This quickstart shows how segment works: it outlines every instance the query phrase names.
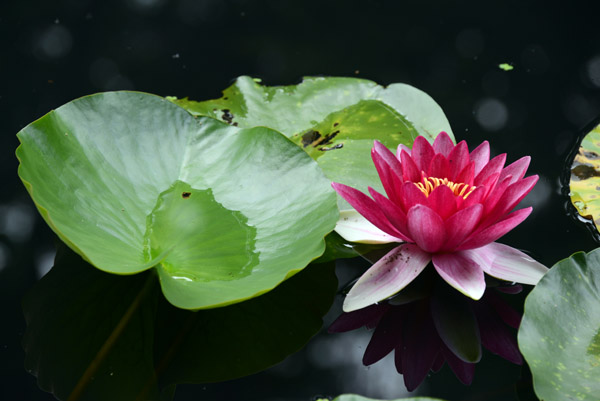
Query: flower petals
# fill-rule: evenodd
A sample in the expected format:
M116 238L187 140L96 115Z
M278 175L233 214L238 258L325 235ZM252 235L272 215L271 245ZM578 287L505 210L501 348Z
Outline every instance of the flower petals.
M447 158L452 150L453 150L455 146L448 134L444 130L437 135L434 141L433 146L435 153L440 154Z
M535 285L549 269L522 252L516 249L506 245L498 243L492 243L485 246L463 252L468 258L476 263L489 275L503 280L525 284Z
M402 235L393 227L379 207L371 198L359 191L353 188L343 184L333 182L332 186L337 193L350 203L352 207L374 225L389 235L396 237L401 237Z
M531 212L533 208L530 207L518 210L510 214L502 220L482 230L477 230L472 234L461 244L455 250L465 250L482 247L495 241L504 235L525 220Z
M433 148L429 142L422 136L418 136L414 141L410 155L421 172L422 171L427 170L435 154Z
M426 170L427 174L432 177L444 178L448 178L450 168L449 167L449 163L446 157L441 154L436 154L432 160L428 170Z
M457 207L456 206L455 196L452 190L448 186L442 185L433 190L427 199L428 205L431 209L436 211L439 216L444 220L445 220L456 212Z
M340 211L340 217L335 227L335 231L346 240L350 242L372 244L383 244L393 242L402 242L406 240L404 239L392 236L384 232L375 226L359 213L355 210Z
M400 158L401 162L402 170L402 175L406 181L417 182L421 180L421 174L419 169L411 157L407 152L401 152Z
M485 141L476 148L471 152L470 156L470 160L474 161L475 167L474 173L477 175L480 173L484 166L488 165L490 154L490 149L488 141Z
M448 176L449 180L456 182L459 174L463 169L469 162L469 154L467 145L465 141L463 140L456 145L449 154L448 159L450 170Z
M475 300L479 300L485 291L485 281L483 271L479 265L472 260L466 257L461 253L446 253L433 255L432 261L435 268L442 278L449 284L465 295Z
M531 156L525 156L509 165L504 168L500 176L500 180L501 180L510 175L512 176L511 184L520 180L523 178L529 165L531 160Z
M409 235L422 250L431 253L437 252L444 244L446 240L446 232L443 220L437 213L427 206L421 205L415 205L408 211L407 216Z
M475 204L457 212L445 221L447 236L447 240L443 248L445 251L453 251L457 245L464 241L465 238L470 235L480 221L484 207L480 204Z
M388 220L398 231L404 235L400 238L404 241L409 242L413 242L408 235L407 221L407 217L400 207L369 186L369 192L373 198L378 204Z
M489 163L483 167L483 168L476 176L474 180L474 185L478 186L485 182L487 178L497 173L500 174L502 170L506 160L506 154L500 154L489 161Z
M391 251L376 263L364 273L348 293L344 301L343 310L348 312L363 308L383 300L398 292L415 279L431 260L431 256L414 244L402 244Z

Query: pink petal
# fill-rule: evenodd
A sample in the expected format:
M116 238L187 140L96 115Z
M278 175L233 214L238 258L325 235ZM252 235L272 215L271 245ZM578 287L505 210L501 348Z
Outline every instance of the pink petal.
M490 150L489 143L486 141L482 142L477 148L472 151L470 155L470 160L475 162L475 171L474 169L475 175L480 173L484 166L488 164L490 155Z
M446 239L446 232L443 220L437 213L427 206L421 205L415 205L407 212L408 227L410 236L423 251L432 253L437 252L443 246Z
M397 148L396 156L399 160L400 159L400 155L402 150L406 151L410 156L411 154L411 149L407 146L403 144L399 144Z
M378 141L374 141L374 146L372 150L372 156L377 155L378 160L385 162L393 172L395 172L401 178L401 166L399 161L391 151L384 145Z
M449 284L465 295L475 300L480 299L484 292L486 287L483 270L478 264L462 255L462 253L446 253L433 255L432 260L435 268L442 278Z
M393 295L402 289L415 279L431 260L431 256L414 244L402 244L391 251L387 254L364 273L348 293L344 301L343 310L348 312L363 308L383 300Z
M458 182L457 178L459 174L463 169L470 161L468 149L467 145L465 141L461 141L453 148L448 157L448 160L450 168L449 178L451 181Z
M523 178L530 163L531 158L529 156L525 156L509 165L503 169L499 179L502 180L506 177L510 175L512 178L511 184Z
M475 162L471 161L460 171L456 178L454 182L459 183L463 183L467 184L471 186L473 185L475 168Z
M433 190L427 199L429 207L433 210L444 220L456 212L456 207L455 196L451 189L445 185L441 185Z
M470 235L480 221L484 207L480 204L475 204L457 212L445 221L447 236L447 241L443 248L446 251L453 251L457 245L464 241L465 238Z
M401 190L401 197L403 209L407 211L413 206L418 204L427 205L428 203L427 198L423 192L412 182L407 182L402 185Z
M506 154L500 154L489 161L489 163L483 167L483 169L477 174L473 183L477 186L481 185L488 177L501 172L506 160Z
M375 226L359 213L355 210L346 210L340 212L340 218L336 224L335 231L346 240L350 242L373 244L382 244L394 242L402 242L407 240L387 234Z
M530 207L515 211L502 220L480 231L478 230L474 231L466 240L457 247L457 250L464 250L482 247L495 241L504 235L526 219L533 209Z
M399 162L396 159L397 170L391 167L385 159L373 148L371 152L372 159L387 195L396 202L400 199L399 188L403 181L401 169Z
M400 207L370 187L369 188L369 192L373 198L378 204L388 220L398 231L403 234L402 239L407 242L414 242L408 235L409 232L407 226L407 217Z
M409 154L405 152L401 152L401 158L402 174L405 180L408 181L416 182L420 181L421 177L421 173L419 169Z
M491 223L500 218L514 208L533 188L538 180L538 175L533 175L510 185L504 192L498 201L496 207L488 215L486 223Z
M411 156L415 163L418 167L420 171L425 171L429 167L430 163L433 158L435 154L433 148L429 142L422 136L418 136L415 140L412 147Z
M486 199L485 204L484 214L489 215L494 208L498 203L501 197L509 186L513 176L506 176L503 180L499 180L497 184L489 193Z
M450 170L449 167L449 163L447 159L444 155L438 153L433 158L429 167L426 171L428 175L432 177L445 178L449 178L449 174Z
M436 154L441 154L447 158L452 150L453 150L455 146L453 142L449 136L446 132L442 131L438 135L435 139L433 144L433 148Z
M359 191L346 185L333 182L332 186L336 191L341 196L363 216L374 225L388 234L394 237L401 237L402 235L393 227L379 207L371 198Z
M470 195L466 198L462 204L462 208L466 208L472 206L476 204L480 204L483 200L485 196L488 191L488 188L481 186L475 189Z
M476 249L469 250L462 252L470 259L479 265L489 275L503 280L525 284L535 285L548 270L545 266L541 264L522 252L516 249L506 245L498 243L493 243Z

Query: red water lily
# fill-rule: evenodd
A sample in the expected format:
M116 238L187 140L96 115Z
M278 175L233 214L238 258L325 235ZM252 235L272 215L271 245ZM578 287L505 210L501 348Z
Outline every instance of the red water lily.
M356 237L343 235L351 230L372 233L362 237L364 242L403 242L376 263L358 280L345 299L344 310L348 312L368 306L391 296L409 284L431 262L438 273L448 284L475 300L480 299L485 290L484 272L499 279L527 284L536 284L546 271L546 267L514 248L494 242L523 221L532 211L532 207L511 211L531 191L538 179L536 175L523 178L530 161L530 157L524 157L505 167L506 153L490 159L489 142L484 142L470 153L465 140L455 145L446 132L441 132L432 145L423 137L417 137L411 150L401 144L396 155L377 141L372 150L372 157L386 193L387 197L369 187L370 197L355 189L339 183L332 183L335 190L365 218L382 232L366 229L358 220L346 220L351 228L341 226L335 229L348 239L356 241Z

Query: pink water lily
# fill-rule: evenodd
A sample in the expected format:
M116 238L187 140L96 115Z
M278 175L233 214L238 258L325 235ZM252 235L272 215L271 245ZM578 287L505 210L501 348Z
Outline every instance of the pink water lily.
M469 153L465 140L455 145L446 132L441 132L432 145L421 135L415 139L412 150L400 144L396 156L377 140L372 150L372 157L386 193L387 197L369 187L370 197L355 189L340 183L332 183L334 189L355 208L369 223L366 227L361 220L348 218L336 230L348 240L367 242L403 242L364 273L347 295L343 310L347 312L366 307L389 297L405 287L431 262L438 273L448 284L475 300L480 299L485 290L484 272L499 279L527 284L536 284L548 269L525 254L511 247L494 242L523 221L532 211L532 207L511 211L531 191L538 179L537 175L524 178L530 159L526 156L505 167L506 153L490 159L489 143L485 142Z

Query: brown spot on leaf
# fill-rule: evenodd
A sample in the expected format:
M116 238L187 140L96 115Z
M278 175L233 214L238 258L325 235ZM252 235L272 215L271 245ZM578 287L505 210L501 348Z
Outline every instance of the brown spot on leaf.
M594 167L588 165L582 164L573 168L571 171L575 176L581 180L584 180L593 177L600 176L600 173L594 169Z
M234 115L231 113L229 109L222 109L223 114L221 118L222 118L222 120L229 124L232 124L233 122Z
M312 144L317 141L321 138L321 134L318 131L310 130L303 134L302 135L302 141L303 147L306 147Z
M181 194L182 198L186 199L189 198L190 198L191 194L191 192L182 192L182 196Z

